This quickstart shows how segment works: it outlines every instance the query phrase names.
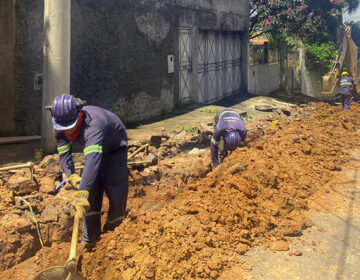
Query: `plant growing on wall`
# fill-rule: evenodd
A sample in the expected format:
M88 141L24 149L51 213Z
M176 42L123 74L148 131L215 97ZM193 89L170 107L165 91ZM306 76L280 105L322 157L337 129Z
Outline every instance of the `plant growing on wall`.
M250 35L250 39L265 34L281 34L285 38L288 36L296 36L301 39L304 43L323 43L329 41L336 41L337 26L341 23L341 14L346 10L350 12L354 11L359 5L359 0L250 0L250 25L249 29Z
M320 74L324 74L326 73L330 70L331 64L334 59L336 56L337 52L337 48L336 48L334 43L330 42L328 43L324 43L320 45L310 45L306 44L305 46L306 56L305 65L306 63L306 68L311 71L318 71L322 73Z

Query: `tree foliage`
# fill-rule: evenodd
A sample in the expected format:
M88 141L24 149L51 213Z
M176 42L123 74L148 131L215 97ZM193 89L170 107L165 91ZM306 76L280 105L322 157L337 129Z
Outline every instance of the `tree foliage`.
M329 71L331 67L332 61L336 56L337 50L334 43L330 42L328 43L324 43L320 45L310 45L306 44L305 46L306 54L306 68L309 70L314 70L319 71L323 74Z
M342 12L346 10L350 12L354 11L359 5L359 0L250 0L250 25L249 30L251 39L266 33L275 34L281 34L284 38L288 36L296 36L306 43L322 43L330 40L335 42L337 31L337 27L342 19Z

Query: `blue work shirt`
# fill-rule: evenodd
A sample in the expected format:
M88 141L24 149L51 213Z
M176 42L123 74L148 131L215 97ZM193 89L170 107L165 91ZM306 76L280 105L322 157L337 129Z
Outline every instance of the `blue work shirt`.
M101 163L103 154L107 154L117 150L123 147L127 147L127 139L126 128L119 118L113 113L107 110L94 106L85 106L82 108L83 114L83 120L80 134L75 141L76 142L84 146L84 151L85 163L82 175L82 179L80 185L79 190L85 190L89 191L96 180ZM60 165L65 174L68 176L72 175L75 171L71 153L72 149L71 142L62 131L55 131L55 136L57 143L57 147L60 157Z
M245 140L247 132L244 122L240 116L235 110L229 109L224 109L217 114L214 119L216 125L211 141L211 151L212 163L215 168L219 164L218 155L218 145L221 137L226 135L230 131L237 130L241 138L241 142Z
M355 83L355 82L352 77L344 76L340 81L340 94L348 95L351 94L351 88Z

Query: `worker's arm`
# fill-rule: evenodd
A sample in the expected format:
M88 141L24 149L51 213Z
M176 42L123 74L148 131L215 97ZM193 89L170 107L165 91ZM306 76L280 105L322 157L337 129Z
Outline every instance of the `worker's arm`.
M88 133L85 137L85 144L84 153L85 163L82 175L82 179L80 185L79 190L83 190L90 191L98 175L99 170L102 158L103 150L103 133L100 128L94 127Z
M57 144L57 149L59 154L60 162L60 166L63 172L69 177L73 174L75 173L74 165L71 152L72 152L72 148L71 143L62 132L59 132L55 131L55 136Z
M247 130L245 126L245 123L241 120L238 125L237 129L241 137L241 141L244 142L246 138L247 132Z
M212 165L214 168L218 166L219 164L218 153L219 149L218 145L219 145L220 138L222 135L223 131L218 129L219 128L215 127L215 130L213 135L211 139L211 143L210 145L211 151Z

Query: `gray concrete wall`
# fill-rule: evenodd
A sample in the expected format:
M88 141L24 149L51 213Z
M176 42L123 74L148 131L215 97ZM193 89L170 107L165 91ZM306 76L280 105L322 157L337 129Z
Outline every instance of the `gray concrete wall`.
M14 61L15 65L16 95L16 111L15 115L16 125L16 135L32 135L36 134L40 135L41 105L41 90L34 90L34 77L37 72L42 72L43 64L43 58L42 45L44 37L43 28L43 23L44 5L43 0L17 0L15 5L16 25L16 40Z
M2 0L0 3L0 72L0 118L1 122L0 129L0 136L11 136L15 134L15 123L14 119L15 113L15 88L14 65L15 34L15 5L13 0Z
M72 0L71 89L71 93L87 100L89 104L97 105L109 109L119 115L124 122L132 122L159 115L163 112L172 110L178 103L179 89L178 65L175 64L175 72L168 75L167 56L171 54L175 54L175 62L178 62L178 32L179 26L192 28L195 37L198 29L243 31L247 33L248 23L248 18L242 15L248 15L248 6L247 1L184 1L157 1L153 0L119 1ZM243 71L245 78L248 71Z
M247 77L247 39L249 6L246 0L133 0L72 0L71 28L71 93L86 100L91 104L103 107L115 112L125 122L132 122L155 116L172 109L178 105L179 86L178 66L176 62L174 73L168 74L167 56L173 54L177 63L179 43L178 38L179 26L187 26L195 30L202 29L232 31L242 31L245 39L242 46L243 58L243 86L246 91ZM14 111L7 114L13 116L6 122L10 125L5 135L28 135L40 133L41 105L41 91L33 89L33 80L36 72L42 72L43 62L42 50L43 36L43 0L19 0L15 1L5 0L15 4L15 43L13 57L9 51L6 56L14 61L14 75L12 87L16 89L14 94L7 93L16 99L8 101L15 106L6 106Z
M248 93L256 95L267 95L270 93L279 89L280 73L280 64L261 64L249 67L248 82Z

